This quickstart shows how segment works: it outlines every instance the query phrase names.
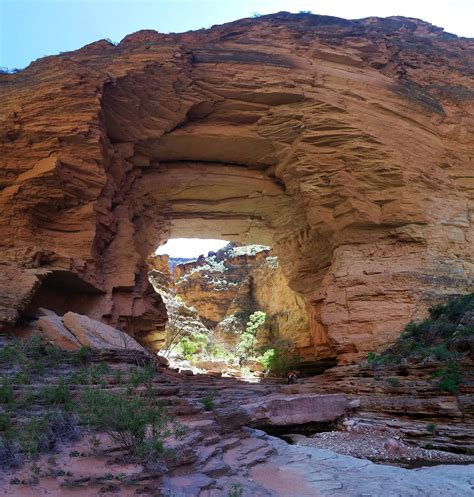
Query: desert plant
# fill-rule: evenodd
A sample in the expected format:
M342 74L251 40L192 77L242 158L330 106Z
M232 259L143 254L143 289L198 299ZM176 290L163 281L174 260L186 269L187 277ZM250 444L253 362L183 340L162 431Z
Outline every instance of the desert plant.
M463 378L461 370L458 364L454 363L449 363L448 365L437 371L432 376L439 379L437 387L440 390L449 392L454 395L459 392L459 388L463 381Z
M81 397L81 414L83 422L90 427L105 432L114 442L118 443L133 455L142 460L146 457L150 460L160 460L164 454L164 438L170 435L171 418L162 406L150 406L143 398L131 398L124 394L110 394L96 390L86 390Z
M7 376L2 379L2 383L0 387L0 404L5 404L10 405L14 403L15 401L15 397L12 385L11 385Z
M59 443L63 442L76 440L80 438L81 432L77 415L67 412L62 409L56 409L41 416L38 416L21 426L21 430L18 430L17 435L21 445L22 451L31 456L36 457L39 453L57 450Z
M5 438L6 437L0 437L0 468L6 469L15 468L20 466L22 462L22 457L20 449L20 446L17 441Z
M243 495L243 489L241 485L239 484L232 484L229 490L228 495L227 497L242 497Z
M426 427L427 431L431 433L435 433L437 429L437 425L434 423L428 423Z
M200 398L200 401L206 411L210 411L214 410L215 405L214 404L214 393L212 392L207 392L204 396Z
M299 355L290 348L271 348L266 351L259 359L262 363L267 371L278 376L285 376L290 371L297 370L301 359L300 359Z
M62 379L57 385L52 385L43 387L40 392L39 397L44 401L46 405L63 405L67 407L69 406L72 400L71 392L69 388Z
M454 323L458 323L461 317L468 311L474 309L474 293L461 296L454 299L450 302L446 304L440 304L429 309L431 319L434 320L440 319L443 315L447 321Z

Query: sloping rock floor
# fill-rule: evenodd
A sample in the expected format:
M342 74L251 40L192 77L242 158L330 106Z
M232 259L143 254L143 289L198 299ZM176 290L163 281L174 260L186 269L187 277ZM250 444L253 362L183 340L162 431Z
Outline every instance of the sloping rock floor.
M474 495L474 465L447 465L413 470L378 464L314 447L291 445L262 431L246 427L239 423L237 407L285 389L277 380L266 379L260 383L244 383L232 379L185 375L161 368L154 381L154 394L168 406L169 411L176 416L177 420L189 428L185 440L173 443L177 456L168 462L168 472L163 477L147 474L140 465L130 463L123 459L118 449L105 442L100 450L93 450L86 440L67 446L58 454L40 459L36 465L35 476L31 477L31 468L6 472L1 480L0 495L33 497L50 495L73 496L122 496L143 495L171 497L235 497L392 496L461 497ZM208 392L215 392L214 409L206 412L200 399ZM26 485L11 484L13 476L21 480L31 480ZM111 375L102 388L116 389ZM235 417L229 416L234 409ZM140 388L134 393L140 395ZM120 363L112 366L121 367Z

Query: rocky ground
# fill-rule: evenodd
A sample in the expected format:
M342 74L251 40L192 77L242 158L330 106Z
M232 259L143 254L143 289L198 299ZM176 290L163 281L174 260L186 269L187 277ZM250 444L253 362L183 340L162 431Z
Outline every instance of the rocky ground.
M367 429L361 428L349 431L335 431L318 433L308 436L301 434L288 434L281 437L291 443L298 445L330 450L343 455L351 456L362 459L367 459L373 462L393 465L407 468L411 468L450 463L456 464L474 464L474 456L470 455L452 453L444 451L426 449L410 445L399 438L398 432L377 432Z
M284 393L289 388L276 379L248 382L236 379L197 375L160 368L154 373L152 384L132 387L118 382L118 371L128 371L131 366L126 353L114 354L103 351L90 359L92 368L107 361L109 368L92 387L111 392L126 391L131 399L145 395L151 391L156 402L165 405L170 415L182 426L186 427L184 439L169 438L165 442L174 454L165 457L164 466L152 467L132 457L106 435L84 428L80 440L65 443L24 463L22 467L3 471L1 477L1 496L134 496L138 495L172 497L289 497L386 495L397 496L472 496L472 466L442 466L413 470L372 463L366 459L370 454L366 451L355 453L363 459L340 454L344 444L333 444L330 450L302 445L291 445L250 426L278 423L304 423L317 414L323 422L348 415L349 402L346 396L338 394L319 395L314 392L296 394ZM22 391L60 382L61 375L69 374L77 369L74 363L66 361L57 369L33 377L30 384L15 387L15 395L21 396ZM356 444L355 433L322 434L312 440L343 439L348 436ZM73 395L79 395L86 385L70 384ZM367 447L375 441L366 437L361 447ZM307 388L310 383L296 385ZM449 455L444 461L453 461Z

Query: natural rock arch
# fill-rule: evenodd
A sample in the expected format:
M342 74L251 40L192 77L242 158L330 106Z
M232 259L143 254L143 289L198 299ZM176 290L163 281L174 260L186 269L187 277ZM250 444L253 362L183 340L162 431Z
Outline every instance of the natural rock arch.
M66 305L143 337L164 324L165 311L146 278L146 257L170 236L203 236L272 244L291 288L306 298L312 322L304 348L315 354L328 347L344 361L385 346L396 338L408 320L424 315L427 305L447 294L471 292L474 263L472 249L473 149L472 40L460 39L421 21L401 18L352 20L282 13L178 35L143 31L127 36L117 47L103 40L73 52L38 60L16 75L0 75L0 89L5 111L2 119L0 184L2 272L0 322L14 326L35 300L55 300L59 281L61 292L71 294Z

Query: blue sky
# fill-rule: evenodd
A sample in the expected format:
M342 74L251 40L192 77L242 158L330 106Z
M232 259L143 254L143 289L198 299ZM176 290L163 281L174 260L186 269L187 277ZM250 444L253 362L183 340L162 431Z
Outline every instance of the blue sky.
M474 37L474 0L399 0L387 2L380 0L328 0L324 1L306 0L102 0L0 0L0 67L23 68L37 58L75 49L93 41L103 38L119 41L127 34L144 28L155 29L162 32L178 32L210 26L250 16L254 13L264 14L284 10L295 12L308 9L314 13L349 18L398 15L421 18L458 35Z

